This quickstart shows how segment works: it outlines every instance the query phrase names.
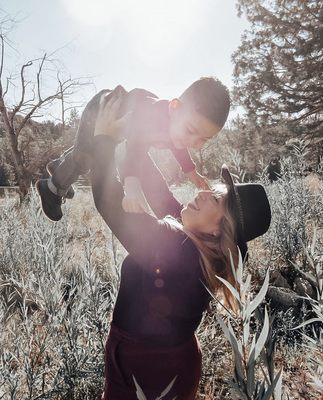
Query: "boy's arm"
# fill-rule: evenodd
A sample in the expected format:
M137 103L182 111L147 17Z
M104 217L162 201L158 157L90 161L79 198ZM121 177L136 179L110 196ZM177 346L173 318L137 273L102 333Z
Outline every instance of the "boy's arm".
M140 181L141 187L150 207L158 218L162 218L167 215L171 215L176 218L180 218L180 213L183 205L177 201L169 189L165 180L161 172L151 158L148 152L148 147L139 142L132 142L131 140L127 142L127 147L125 159L121 169L122 181L127 182L126 178L133 177L137 178Z
M196 166L193 160L192 159L188 149L184 148L185 149L176 149L174 146L171 150L184 173L188 173L195 170Z
M172 151L176 159L181 166L182 170L192 183L194 183L197 188L205 190L210 190L209 184L206 178L198 173L196 170L196 166L191 157L188 149L181 149L171 148Z

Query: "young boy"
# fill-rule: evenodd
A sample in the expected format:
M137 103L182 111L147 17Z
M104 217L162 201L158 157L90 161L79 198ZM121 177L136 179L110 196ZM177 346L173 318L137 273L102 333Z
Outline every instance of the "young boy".
M71 185L78 179L79 175L86 173L91 167L91 158L95 156L91 149L97 113L102 102L107 102L115 95L121 100L118 117L124 116L123 126L118 127L118 141L127 140L126 155L122 170L122 175L124 180L125 196L122 204L126 212L144 212L148 209L141 188L139 177L144 176L140 160L142 155L148 152L150 147L167 148L171 150L186 176L199 188L208 189L207 179L198 173L188 151L188 148L200 149L206 141L215 136L223 127L227 118L230 106L230 100L227 88L220 81L210 77L205 77L196 81L185 90L181 96L170 101L158 99L156 95L143 89L134 89L128 92L120 85L113 90L104 90L95 95L87 105L82 115L77 134L74 147L68 150L58 159L52 161L46 166L51 178L37 181L36 187L41 198L43 210L48 218L54 221L59 221L62 217L61 205L64 198L72 198L74 194Z

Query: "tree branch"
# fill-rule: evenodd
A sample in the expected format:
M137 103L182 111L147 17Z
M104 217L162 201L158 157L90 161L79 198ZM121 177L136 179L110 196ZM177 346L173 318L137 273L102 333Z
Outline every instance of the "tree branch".
M21 83L21 97L19 102L16 107L12 110L11 118L11 122L13 123L15 115L16 115L24 104L26 87L28 83L25 82L24 72L25 68L29 67L34 64L33 63L32 61L29 61L21 67L20 75Z
M45 53L42 58L37 74L37 86L38 100L41 101L40 84L40 77L44 63L46 59L46 53Z

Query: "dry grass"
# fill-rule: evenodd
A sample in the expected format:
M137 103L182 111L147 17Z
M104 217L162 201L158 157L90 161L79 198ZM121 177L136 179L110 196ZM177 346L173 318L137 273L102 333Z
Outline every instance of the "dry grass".
M14 201L7 200L2 204L0 220L1 235L0 240L0 278L6 287L2 287L0 312L4 322L0 329L1 344L0 379L0 398L9 399L95 399L100 393L103 383L103 351L118 285L120 265L125 253L95 210L90 192L78 190L74 200L66 203L64 219L58 224L52 224L44 218L40 211L37 198L33 195L30 202L21 209L14 206ZM203 352L203 371L198 400L231 399L228 383L232 372L232 355L231 347L224 338L215 320L215 306L213 303L212 312L205 315L197 333ZM318 399L319 393L311 383L311 375L308 366L309 351L303 349L297 341L291 346L282 341L277 344L276 367L284 366L284 399ZM247 267L252 274L256 286L262 280L266 267L280 268L282 261L268 244L273 238L273 232L269 232L266 237L258 239L250 245L250 261ZM192 188L183 187L175 190L175 195L183 201L192 195ZM315 194L321 190L320 182L315 177L306 179L306 183Z

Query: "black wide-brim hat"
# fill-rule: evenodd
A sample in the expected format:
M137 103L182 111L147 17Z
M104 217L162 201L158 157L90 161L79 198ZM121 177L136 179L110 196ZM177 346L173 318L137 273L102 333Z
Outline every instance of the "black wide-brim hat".
M236 234L237 244L240 250L243 260L247 258L246 256L248 251L247 242L255 238L264 234L269 228L271 220L271 211L268 198L264 188L261 184L251 183L234 183L233 178L226 164L223 164L221 168L221 176L228 187L228 203L229 209L233 216L236 222Z

